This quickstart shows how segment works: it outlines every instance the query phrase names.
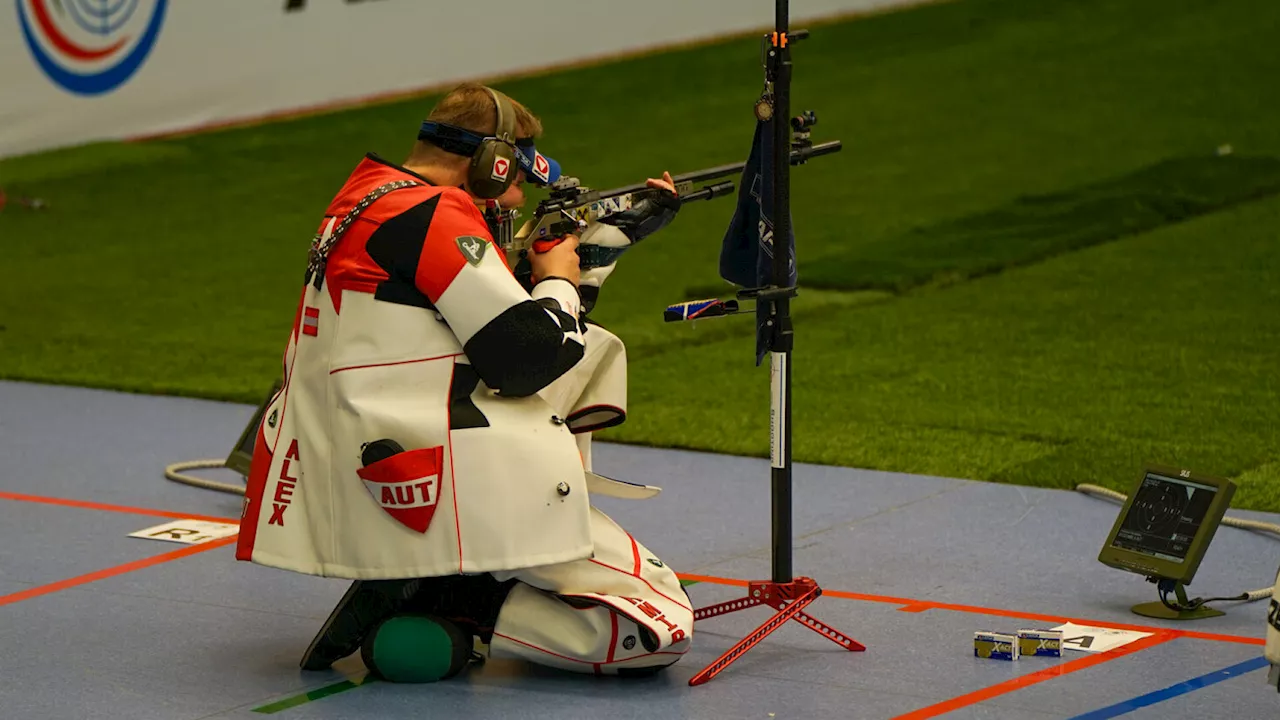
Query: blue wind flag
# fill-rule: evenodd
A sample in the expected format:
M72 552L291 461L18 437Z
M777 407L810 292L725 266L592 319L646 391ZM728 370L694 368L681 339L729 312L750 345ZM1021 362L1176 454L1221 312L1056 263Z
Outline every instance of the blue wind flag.
M758 288L772 284L774 250L773 235L773 128L770 122L758 122L750 154L739 183L737 207L723 240L720 261L720 274L723 279L745 288ZM759 366L768 349L770 330L766 324L772 313L772 302L757 302L757 326L756 365ZM788 275L787 284L794 287L797 281L794 232L790 232L785 250L788 254Z

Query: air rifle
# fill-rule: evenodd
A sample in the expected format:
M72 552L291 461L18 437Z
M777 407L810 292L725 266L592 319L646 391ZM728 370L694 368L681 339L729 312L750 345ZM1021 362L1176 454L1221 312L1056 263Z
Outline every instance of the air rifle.
M639 184L601 191L582 186L578 178L564 176L551 185L551 195L537 205L532 217L516 232L514 223L519 216L519 211L491 208L485 214L491 225L496 227L495 238L504 250L518 277L529 273L528 256L529 252L545 252L570 234L580 234L593 222L629 209L662 190ZM735 185L732 181L712 182L723 178L741 174L747 163L741 162L691 172L673 177L680 204L720 197L733 193ZM581 269L586 270L612 265L630 245L615 247L580 243L578 250ZM793 149L790 164L800 165L812 157L838 152L841 148L840 140Z

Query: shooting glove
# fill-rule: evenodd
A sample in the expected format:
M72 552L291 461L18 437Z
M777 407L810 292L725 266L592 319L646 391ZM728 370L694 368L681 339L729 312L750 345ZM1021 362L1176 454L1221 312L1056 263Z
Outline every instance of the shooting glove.
M675 217L681 206L681 202L674 193L655 188L652 193L634 203L630 209L600 218L599 222L614 226L621 230L632 243L638 242L669 224Z
M653 193L634 203L630 209L602 217L588 227L579 238L578 254L582 258L580 288L582 300L582 312L584 316L592 309L597 301L600 287L613 270L619 257L630 246L670 224L680 209L681 203L675 194L656 188Z

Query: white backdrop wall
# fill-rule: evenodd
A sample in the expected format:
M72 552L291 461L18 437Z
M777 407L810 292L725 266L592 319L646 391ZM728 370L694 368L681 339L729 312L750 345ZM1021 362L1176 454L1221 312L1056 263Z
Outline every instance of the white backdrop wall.
M92 141L169 132L418 89L770 26L773 22L773 0L241 0L0 0L17 5L0 15L0 157ZM905 0L791 0L792 22L901 4Z

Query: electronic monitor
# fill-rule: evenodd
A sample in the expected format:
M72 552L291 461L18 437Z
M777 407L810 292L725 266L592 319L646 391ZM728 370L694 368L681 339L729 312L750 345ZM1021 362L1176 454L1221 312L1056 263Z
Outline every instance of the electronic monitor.
M1228 506L1236 487L1230 480L1199 474L1186 469L1161 466L1147 466L1126 500L1098 559L1108 566L1144 575L1153 580L1168 580L1184 585L1190 584Z
M277 379L270 391L258 407L237 441L226 460L225 466L247 477L250 470L257 431L262 421L263 415L267 406L283 386L283 382Z

